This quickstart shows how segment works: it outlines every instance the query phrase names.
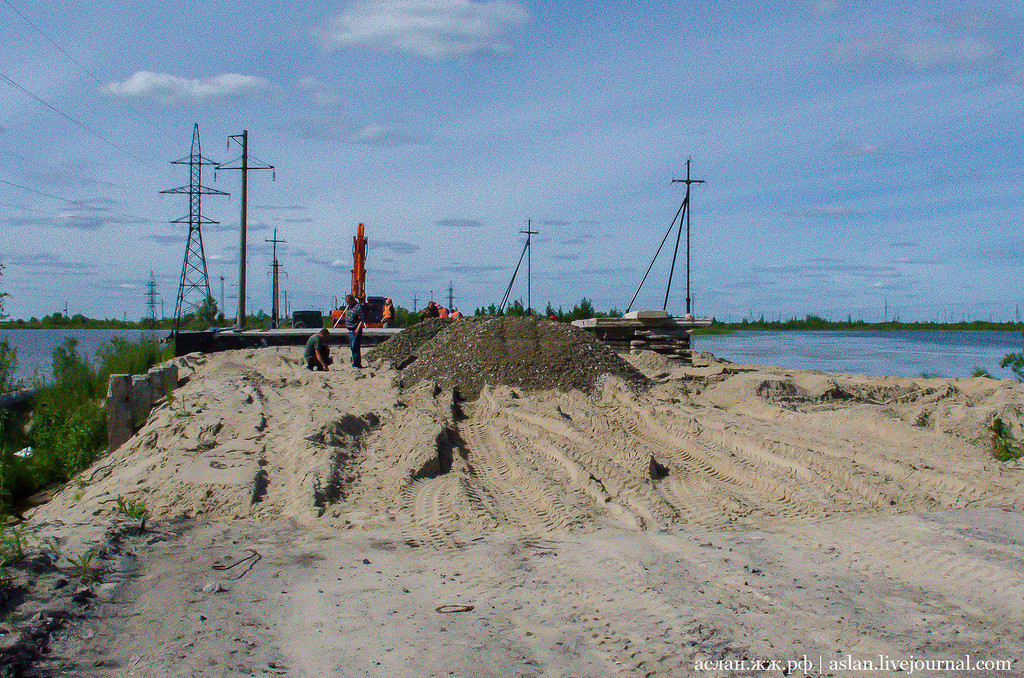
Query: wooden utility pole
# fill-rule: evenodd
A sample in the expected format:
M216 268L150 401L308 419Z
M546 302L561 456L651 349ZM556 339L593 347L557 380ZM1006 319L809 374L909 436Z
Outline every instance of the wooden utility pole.
M273 329L279 328L279 308L278 304L279 298L279 263L276 256L276 247L278 243L283 243L288 242L277 238L277 230L275 227L273 239L265 239L265 242L273 242L272 281L272 316L271 325Z
M690 179L690 170L691 158L686 161L687 173L687 178L679 180L673 179L671 183L686 183L685 197L651 260L649 265L626 309L629 312L671 232L675 226L677 218L679 222L679 230L678 234L663 305L663 310L667 310L667 305L682 229L682 217L686 218L687 246L687 314L691 314L690 279L690 231L689 208L690 184L706 182L702 180Z
M686 311L687 315L691 314L690 273L690 210L689 205L690 185L694 183L705 183L705 180L695 180L690 178L690 168L691 160L689 157L686 162L687 175L685 179L673 179L671 183L686 183L686 193L684 199L684 208L686 220L686 292ZM679 243L682 227L682 220L680 220L679 229L667 286L663 310L667 310L667 304Z
M527 229L528 230L520 232L527 234L527 245L526 243L528 271L527 275L528 281L528 293L527 314L532 316L532 268L531 264L532 256L532 244L531 239L533 234L539 234L531 230L531 220L528 218Z
M527 230L519 232L527 235L527 240L525 244L519 260L508 285L499 308L499 313L503 310L508 301L515 279L524 257L527 257L528 269L528 296L527 313L531 305L531 284L530 280L531 274L530 270L531 236L538 233L531 230L530 224L530 220L528 220Z
M228 136L228 145L229 149L232 141L241 144L242 153L240 157L233 162L238 162L238 166L221 165L216 168L215 172L221 170L241 170L241 176L240 246L239 255L239 283L237 325L238 329L244 329L246 322L246 278L247 256L247 175L249 170L267 169L274 170L273 166L265 164L252 165L249 161L247 130L243 130L242 134ZM276 180L276 171L272 177Z

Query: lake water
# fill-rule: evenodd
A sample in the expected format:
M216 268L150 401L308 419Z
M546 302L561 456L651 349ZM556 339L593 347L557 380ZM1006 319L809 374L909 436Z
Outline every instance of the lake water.
M699 335L692 338L693 350L705 351L737 363L773 364L785 367L877 376L888 375L918 377L923 373L952 377L969 377L975 366L986 368L996 377L1013 378L1011 371L997 367L1006 353L1022 351L1022 336L1016 332L910 331L742 331L726 335ZM138 342L143 336L161 338L167 335L166 331L153 332L134 330L46 330L2 329L0 339L6 338L18 351L18 367L15 378L29 380L38 372L39 376L51 377L51 351L70 336L78 338L80 353L93 359L98 349L115 336Z
M44 330L22 329L0 329L0 340L7 339L10 345L17 349L18 366L13 380L23 379L27 382L38 376L52 381L52 351L69 337L78 339L78 352L93 361L99 348L108 344L111 338L119 337L132 341L140 341L143 337L154 338L162 338L167 336L167 330L155 331L125 330L75 329L50 329Z
M975 366L985 368L995 377L1014 378L1010 370L999 368L999 362L1008 353L1022 351L1022 335L1016 332L958 331L742 331L726 335L698 335L691 338L692 349L699 351L709 351L716 356L738 363L772 364L785 367L874 376L897 376L920 377L922 373L954 378L971 376Z

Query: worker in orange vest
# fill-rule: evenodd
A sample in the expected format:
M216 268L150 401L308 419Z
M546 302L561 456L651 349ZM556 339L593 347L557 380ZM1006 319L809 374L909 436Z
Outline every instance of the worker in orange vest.
M449 310L445 307L438 305L439 318L449 318L450 316Z
M382 314L382 328L388 328L392 327L393 323L394 311L392 301L389 297L385 301Z

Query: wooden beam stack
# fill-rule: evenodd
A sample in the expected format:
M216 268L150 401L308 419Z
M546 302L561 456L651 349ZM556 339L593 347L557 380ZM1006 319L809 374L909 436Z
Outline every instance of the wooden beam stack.
M679 318L671 316L663 311L636 311L628 314L622 318L592 318L574 321L572 324L593 333L617 352L637 352L643 350L650 350L686 364L692 363L692 356L690 346L690 334L696 327L705 327L711 324L710 319Z

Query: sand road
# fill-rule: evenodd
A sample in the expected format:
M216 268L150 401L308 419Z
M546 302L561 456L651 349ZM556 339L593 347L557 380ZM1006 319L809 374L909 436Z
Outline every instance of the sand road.
M427 381L402 390L393 369L312 373L299 369L299 349L264 349L185 358L189 382L152 415L138 435L31 517L36 538L57 537L65 556L104 546L108 573L127 553L139 563L131 576L109 585L54 637L47 666L82 676L395 676L906 675L894 661L961 661L924 675L1022 675L1021 621L1024 617L1024 529L1020 466L992 459L988 425L996 415L1020 432L1024 385L998 380L874 379L721 363L671 368L650 354L630 358L655 384L639 394L616 377L601 378L594 392L527 392L514 386L488 386L471 402ZM124 524L112 507L118 495L143 499L152 514L146 534L122 528L114 545L109 526Z

